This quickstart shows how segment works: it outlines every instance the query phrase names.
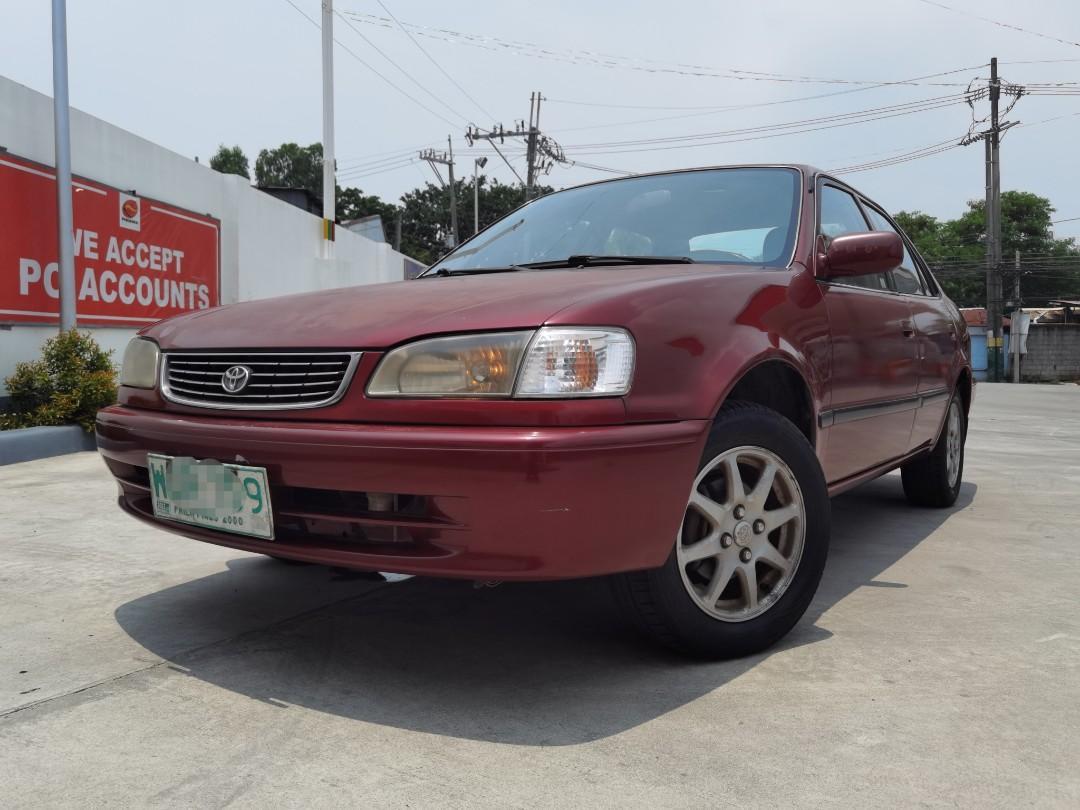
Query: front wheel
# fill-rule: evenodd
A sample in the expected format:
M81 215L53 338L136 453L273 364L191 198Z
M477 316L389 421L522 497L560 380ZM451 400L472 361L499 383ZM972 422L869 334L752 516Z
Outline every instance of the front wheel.
M731 658L755 653L777 642L801 618L816 591L825 564L830 531L830 507L824 478L813 448L791 422L767 408L751 403L731 403L722 409L712 429L688 497L684 517L667 562L661 568L621 575L614 580L615 591L635 622L653 637L683 652L709 658Z

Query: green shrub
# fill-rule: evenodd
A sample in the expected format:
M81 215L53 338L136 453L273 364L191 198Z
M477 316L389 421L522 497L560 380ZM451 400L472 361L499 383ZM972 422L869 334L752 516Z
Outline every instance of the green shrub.
M86 431L92 431L97 410L116 401L117 382L109 351L104 351L88 333L72 329L49 339L44 345L41 359L17 364L15 372L5 380L11 399L12 411L0 414L0 430L49 425L80 424Z

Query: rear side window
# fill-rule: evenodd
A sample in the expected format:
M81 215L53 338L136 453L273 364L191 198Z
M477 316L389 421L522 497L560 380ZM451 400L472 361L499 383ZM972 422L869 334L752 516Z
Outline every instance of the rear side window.
M833 186L826 185L821 187L819 231L829 240L846 234L867 232L871 230L855 198L847 192ZM875 273L846 278L832 282L875 290L889 290L885 273Z
M928 291L919 271L905 243L902 265L891 272L896 290L901 293L927 295ZM888 220L879 211L868 205L864 208L875 230L897 232Z

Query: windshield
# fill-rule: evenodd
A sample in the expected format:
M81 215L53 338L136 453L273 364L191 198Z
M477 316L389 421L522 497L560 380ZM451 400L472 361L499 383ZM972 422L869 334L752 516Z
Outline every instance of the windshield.
M693 171L622 179L553 193L515 211L465 243L434 266L431 271L495 268L566 259L573 256L670 256L705 262L785 267L789 264L796 236L800 183L798 171L785 168L735 168Z

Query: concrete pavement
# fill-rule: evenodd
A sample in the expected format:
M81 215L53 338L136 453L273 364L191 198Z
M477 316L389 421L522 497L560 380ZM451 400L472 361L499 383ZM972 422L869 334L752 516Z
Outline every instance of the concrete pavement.
M971 427L963 492L955 509L939 511L908 508L895 474L834 500L834 543L822 587L807 616L781 646L759 657L717 664L690 662L651 647L623 628L601 582L576 582L475 589L468 583L416 580L387 584L318 567L293 567L161 533L119 513L112 484L97 456L81 454L0 468L0 801L5 807L167 805L264 807L371 806L849 806L856 803L975 807L1080 806L1080 387L979 385Z

